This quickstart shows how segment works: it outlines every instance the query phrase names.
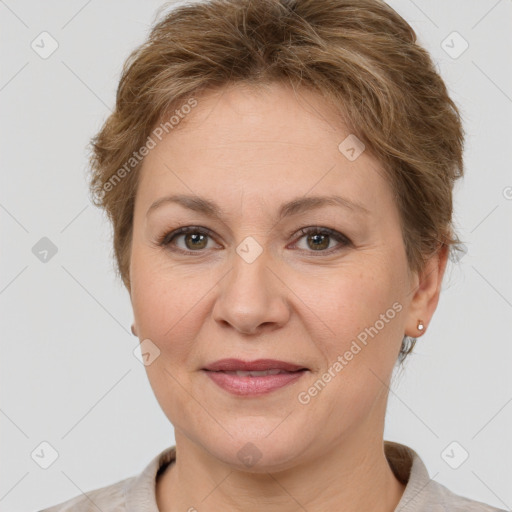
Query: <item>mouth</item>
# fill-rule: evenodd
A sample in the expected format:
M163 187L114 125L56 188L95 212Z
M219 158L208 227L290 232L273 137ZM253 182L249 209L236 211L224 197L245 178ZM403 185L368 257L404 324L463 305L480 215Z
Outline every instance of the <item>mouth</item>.
M284 372L291 372L305 370L309 370L306 367L296 364L288 362L271 359L260 359L252 361L245 361L231 358L219 360L207 365L203 370L210 371L235 372L240 372L253 373L273 371Z
M285 374L294 373L302 370L289 371L277 369L268 369L270 370L252 371L245 371L241 370L231 371L216 371L216 373L223 373L227 375L235 375L239 377L261 377L271 375ZM209 369L205 371L210 371Z
M282 388L301 378L309 369L303 366L287 362L267 359L262 359L254 361L243 361L235 359L224 359L208 365L202 369L215 384L232 394L240 396L262 395Z

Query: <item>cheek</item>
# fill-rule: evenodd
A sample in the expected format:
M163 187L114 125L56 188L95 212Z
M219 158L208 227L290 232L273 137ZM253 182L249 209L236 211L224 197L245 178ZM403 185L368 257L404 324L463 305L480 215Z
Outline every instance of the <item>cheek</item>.
M164 258L144 256L143 251L138 254L134 251L132 263L132 304L140 338L144 339L148 338L157 345L163 355L172 351L173 358L169 360L179 363L183 361L187 353L193 345L192 341L199 326L197 316L208 287L199 277L200 273L184 273L170 267Z
M339 426L348 426L345 422L363 418L367 414L386 387L397 357L403 334L400 276L381 260L380 265L375 258L373 265L365 265L364 270L355 266L334 272L323 278L303 277L298 293L308 298L306 304L315 312L317 332L310 331L310 336L316 347L323 354L324 366L319 373L320 382L304 396L306 402L310 395L315 407L327 407Z
M303 276L297 286L297 295L307 298L303 311L312 321L305 324L310 338L322 356L323 367L319 369L316 380L312 382L310 388L301 389L302 394L299 399L306 411L310 406L321 417L328 413L336 432L343 431L361 422L377 404L383 405L382 396L387 390L386 386L395 363L402 337L402 324L399 288L396 284L398 277L387 273L376 265L372 271L355 269L336 272L322 278L318 276Z
M145 367L150 385L158 402L169 420L175 427L186 426L194 423L200 415L200 410L196 409L191 399L193 373L195 369L193 362L200 359L196 353L198 347L193 341L197 339L202 320L199 317L204 306L204 295L211 286L206 286L205 281L200 279L198 275L187 275L165 267L166 263L155 258L135 256L132 263L132 303L139 334L141 340L149 339L159 349L159 355L151 363Z
M304 306L302 306L306 318L311 318L311 324L316 324L317 332L310 332L311 340L318 340L331 358L350 349L351 341L359 339L364 344L365 338L382 340L379 345L386 344L386 340L393 340L400 331L400 311L402 307L399 301L402 295L399 283L401 278L392 272L389 265L376 264L371 265L348 265L343 268L331 269L327 272L304 272L294 283L293 288L298 297L303 298ZM318 338L321 332L321 342Z

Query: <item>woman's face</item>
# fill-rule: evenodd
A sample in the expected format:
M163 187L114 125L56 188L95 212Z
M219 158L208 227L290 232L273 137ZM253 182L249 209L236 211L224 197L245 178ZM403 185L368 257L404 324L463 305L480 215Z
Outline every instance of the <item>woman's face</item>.
M180 436L227 464L247 469L249 459L257 463L251 471L284 469L330 451L342 441L363 442L382 433L389 379L405 332L414 336L418 312L411 309L417 275L409 274L397 208L381 167L353 139L349 137L325 102L313 92L301 91L299 101L289 87L273 85L263 92L237 86L201 97L181 125L171 130L145 158L136 199L130 273L136 331L148 354L146 370L158 402ZM271 359L291 363L308 369L297 374L284 374L287 385L262 393L242 394L221 387L203 368L226 357L249 361ZM187 201L164 201L151 208L155 202L172 195L187 196ZM198 198L214 206L217 212L201 211ZM192 227L189 233L170 234L181 227ZM340 201L323 202L323 198L343 197ZM254 378L238 377L238 386ZM264 386L270 378L261 376L257 381ZM310 234L302 228L318 228Z

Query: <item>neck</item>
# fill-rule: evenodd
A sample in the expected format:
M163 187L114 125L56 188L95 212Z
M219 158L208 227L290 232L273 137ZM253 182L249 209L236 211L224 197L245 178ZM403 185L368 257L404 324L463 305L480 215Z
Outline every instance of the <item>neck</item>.
M286 470L277 472L250 473L233 469L217 459L176 430L176 461L168 467L157 483L156 493L159 512L192 511L210 512L225 509L237 511L257 512L263 508L270 512L290 512L303 509L312 512L331 510L350 512L369 510L376 512L390 512L394 511L406 487L396 479L385 457L382 435L368 437L364 440L349 436L316 457ZM360 437L363 432L359 431L355 434Z

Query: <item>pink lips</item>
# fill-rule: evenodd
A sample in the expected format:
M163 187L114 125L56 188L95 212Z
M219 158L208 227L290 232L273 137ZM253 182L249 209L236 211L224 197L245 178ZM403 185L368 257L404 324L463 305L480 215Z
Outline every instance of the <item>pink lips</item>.
M290 363L276 360L266 359L261 359L253 361L244 361L236 359L223 359L208 365L203 369L208 376L214 382L220 387L233 394L241 396L260 395L279 389L299 379L308 369L304 367ZM271 374L263 375L240 375L236 372L262 372L267 370Z

